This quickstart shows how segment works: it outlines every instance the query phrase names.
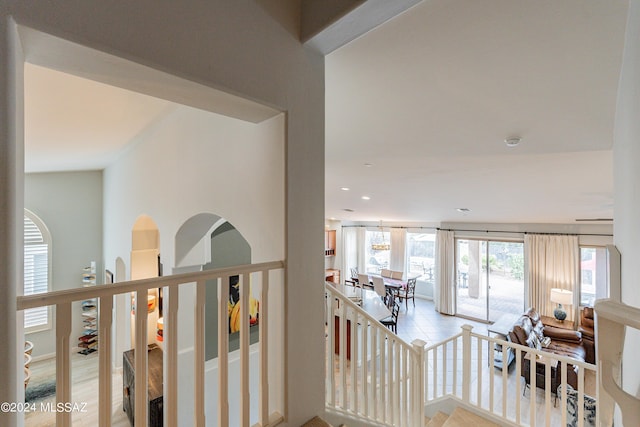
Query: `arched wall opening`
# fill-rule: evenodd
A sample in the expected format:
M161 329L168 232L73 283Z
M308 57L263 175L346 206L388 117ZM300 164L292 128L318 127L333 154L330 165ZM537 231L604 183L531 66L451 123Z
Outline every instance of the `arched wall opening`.
M212 213L200 213L190 218L179 228L175 238L175 252L176 266L173 271L177 273L192 271L201 271L247 264L251 263L251 248L248 242L240 232L224 218ZM210 360L216 358L218 353L218 301L219 295L217 282L207 281L206 287L205 320L205 360ZM237 324L231 319L238 319L237 313L239 309L238 276L231 276L229 286L229 300L230 324L229 351L239 350L239 335ZM250 330L250 343L258 342L258 328L253 326ZM254 318L257 322L257 309L256 300L252 295L250 305L253 303Z
M140 215L134 224L131 234L131 280L143 279L161 276L160 247L160 233L158 227L153 219L147 215ZM147 291L147 301L132 301L132 318L130 325L131 346L134 347L135 342L135 333L133 317L134 310L146 310L149 315L148 320L147 343L152 344L156 342L156 332L155 327L161 315L161 293L159 289L156 289ZM133 292L131 298L135 298Z

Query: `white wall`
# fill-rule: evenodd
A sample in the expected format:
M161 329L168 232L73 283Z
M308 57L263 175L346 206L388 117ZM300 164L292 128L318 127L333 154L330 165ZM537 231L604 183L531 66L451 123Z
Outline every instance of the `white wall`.
M323 366L322 287L316 283L323 273L324 152L324 58L318 54L304 49L290 29L297 27L288 21L279 22L274 19L297 18L292 14L273 12L280 7L288 7L290 2L271 3L269 12L254 1L167 2L160 5L152 0L142 0L132 3L62 1L50 3L33 0L4 0L0 5L0 77L1 115L0 146L4 177L0 184L0 229L2 233L2 289L15 284L15 262L17 258L15 234L22 205L21 190L21 118L22 99L20 71L21 47L11 30L10 19L27 26L209 86L225 90L288 112L285 127L287 165L279 169L286 177L286 242L282 245L278 240L282 235L272 230L285 228L283 218L269 224L274 228L261 229L263 236L252 244L256 262L269 253L269 259L287 256L287 300L299 302L287 304L287 337L288 425L297 426L324 409L324 374L317 366ZM166 202L184 190L179 185L159 186L162 198L150 199L146 187L136 186L138 202L150 204L147 212L162 224L162 229L175 231L176 218L168 219L161 211L174 210L177 218L186 219L187 212L179 205ZM240 217L232 223L251 241L256 236L252 221L262 222L261 212L243 213L234 212L230 217ZM123 253L120 233L107 234L110 243L105 243L105 256L111 268L114 255ZM16 378L1 373L12 369L0 369L0 389L9 388L4 400L14 400ZM83 66L77 57L68 57L52 51L46 53L52 61L65 65ZM15 322L6 322L1 336L11 341L15 334ZM263 197L246 201L241 210L259 209ZM107 233L120 226L130 230L132 222L115 218ZM15 416L0 414L0 425L14 425ZM125 208L122 201L110 198L105 210L111 212L112 204ZM17 360L12 355L2 367L17 367ZM165 234L161 239L163 254L169 255ZM12 301L16 293L4 290L1 295ZM10 342L5 351L14 355L14 343ZM242 174L243 161L232 165ZM10 61L12 52L17 52L18 64ZM193 170L182 166L181 173L188 176ZM306 358L298 357L300 348L306 349ZM10 314L16 309L12 303L6 306ZM32 47L25 43L26 57ZM12 263L5 271L5 263Z
M622 283L621 297L623 302L636 307L640 307L640 272L637 267L640 256L640 184L640 169L638 165L640 159L640 0L630 0L622 71L618 93L614 142L614 205L615 220L614 224L615 244L621 253ZM627 392L640 397L640 366L637 362L637 356L640 351L640 332L631 330L627 335L623 357L623 387ZM619 419L615 424L621 424Z
M88 171L83 172L49 173L27 174L25 178L25 207L40 217L49 229L52 239L52 266L51 273L53 290L69 289L82 287L82 276L83 268L90 265L90 261L96 261L97 283L102 284L102 171ZM55 354L55 313L52 318L53 328L49 330L25 335L34 343L33 357ZM80 302L72 303L72 321L71 344L75 347L77 338L82 335L83 327Z
M107 268L115 268L116 256L126 260L131 247L131 229L138 215L145 214L152 218L159 230L161 260L168 275L175 265L175 235L186 220L200 213L209 212L224 218L234 225L251 246L252 263L284 259L284 114L257 125L179 105L175 110L138 137L133 148L104 171L105 260ZM193 363L183 363L193 358L193 289L188 287L180 291L179 323L180 327L179 341L180 361L179 390L180 402L185 405L193 400L193 382L189 380ZM207 375L207 389L217 390L211 382L218 376ZM179 416L186 424L192 414L184 413ZM231 392L236 392L232 383Z

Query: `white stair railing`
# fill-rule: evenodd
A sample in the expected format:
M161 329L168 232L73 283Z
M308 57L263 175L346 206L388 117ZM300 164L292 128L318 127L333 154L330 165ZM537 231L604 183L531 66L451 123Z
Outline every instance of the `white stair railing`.
M343 294L332 286L326 284L326 405L328 410L377 425L417 427L423 425L424 415L424 341L416 340L410 345L405 342Z
M178 425L179 411L193 412L195 426L205 426L205 407L217 404L218 426L230 425L228 378L229 363L228 344L228 285L230 276L240 276L241 312L245 314L240 325L240 392L243 399L239 416L239 425L248 427L250 423L249 388L249 338L248 299L250 276L253 289L260 288L259 395L258 420L252 425L259 427L274 426L283 420L283 409L271 410L270 396L275 392L270 384L284 385L284 373L280 372L276 378L268 369L270 356L274 351L281 356L285 348L273 348L268 345L268 331L274 327L268 319L272 300L283 300L284 274L275 275L271 273L284 269L284 261L262 263L117 283L113 285L88 287L17 297L18 310L54 305L56 309L56 402L64 404L71 402L72 391L70 351L71 317L71 302L94 298L99 298L99 375L98 379L99 425L103 427L111 426L112 400L111 380L112 304L114 295L136 293L136 301L146 301L149 289L168 288L169 297L165 307L167 319L164 338L164 358L167 392L164 398L165 416L164 425ZM196 297L193 309L194 321L194 392L193 408L179 408L177 395L178 383L178 357L177 332L180 327L178 320L178 288L196 283ZM207 281L216 281L220 289L218 333L219 345L218 369L219 375L218 402L205 402L204 305ZM135 425L147 425L147 371L148 365L147 352L135 352ZM142 309L135 312L136 348L147 348L147 311ZM71 427L71 411L56 412L56 426ZM275 290L271 284L272 280L276 282Z
M624 391L620 386L621 364L627 326L640 330L640 309L609 299L597 300L594 308L596 316L596 350L599 373L602 380L600 384L600 394L602 402L599 418L603 426L610 426L613 422L613 415L615 404L619 405L622 415L622 421L624 426L640 426L640 399Z
M473 326L463 325L461 333L425 349L426 373L426 386L425 403L429 404L442 398L453 396L481 411L486 412L508 424L536 426L552 426L559 416L562 425L567 425L567 416L568 397L567 393L568 369L577 369L575 389L577 393L576 406L578 410L576 425L580 427L584 426L585 386L585 375L587 371L591 372L596 383L598 376L595 365L540 350L534 349L497 338L473 333ZM515 367L498 370L496 360L501 364L504 356L509 361L512 354ZM544 389L544 401L538 406L537 387ZM526 370L528 373L528 397L523 397ZM561 393L556 397L554 388L561 385ZM531 360L536 360L536 369L529 369ZM543 378L536 374L537 370L544 371ZM598 402L598 392L596 388L596 409ZM551 374L559 371L559 377ZM543 414L538 414L540 406ZM554 418L551 411L556 411Z

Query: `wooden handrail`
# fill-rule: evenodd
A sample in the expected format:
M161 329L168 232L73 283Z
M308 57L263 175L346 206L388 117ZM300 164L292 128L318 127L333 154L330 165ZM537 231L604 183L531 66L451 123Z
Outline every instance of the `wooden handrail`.
M264 270L273 270L286 267L284 261L274 261L256 264L252 264L195 272L128 281L114 284L94 286L90 287L67 289L39 294L17 297L17 310L21 310L71 302L92 298L99 298L136 291L164 287L171 287L202 280L211 280L230 275L248 274Z

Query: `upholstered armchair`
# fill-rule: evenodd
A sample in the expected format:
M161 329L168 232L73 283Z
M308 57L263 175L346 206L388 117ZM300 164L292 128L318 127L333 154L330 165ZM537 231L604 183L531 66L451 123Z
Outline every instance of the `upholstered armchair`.
M586 353L585 360L587 363L596 364L595 350L594 327L594 312L592 307L584 307L581 311L581 318L578 330L582 334L583 344Z

